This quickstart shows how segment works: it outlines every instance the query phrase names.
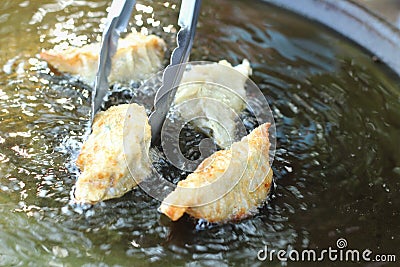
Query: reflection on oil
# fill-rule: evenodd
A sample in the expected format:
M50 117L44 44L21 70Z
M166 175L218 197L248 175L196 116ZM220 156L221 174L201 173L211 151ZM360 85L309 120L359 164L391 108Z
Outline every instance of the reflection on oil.
M242 222L214 225L194 221L187 217L174 224L156 212L159 203L137 189L121 198L90 207L77 207L70 204L70 193L78 172L73 162L88 131L90 87L75 77L59 74L36 57L40 49L69 45L79 46L99 39L109 1L19 1L2 1L0 5L0 38L7 41L0 43L0 130L0 249L0 265L36 264L77 266L89 263L124 266L153 264L174 266L197 261L205 265L258 265L256 252L266 244L272 249L331 246L340 237L345 237L353 246L389 253L400 247L400 228L395 224L399 219L400 157L398 151L398 137L400 133L400 79L375 63L360 50L322 28L296 17L258 2L218 0L204 2L192 59L216 61L225 58L235 64L247 57L254 65L253 79L266 95L275 114L278 141L274 169L277 185L267 205L261 208L259 214ZM176 31L177 1L157 2L142 0L136 8L129 27L138 30L161 35L172 50ZM110 101L129 101L132 94L140 101L146 98L143 93L135 91L139 83L114 86ZM182 174L171 170L168 179L174 180Z

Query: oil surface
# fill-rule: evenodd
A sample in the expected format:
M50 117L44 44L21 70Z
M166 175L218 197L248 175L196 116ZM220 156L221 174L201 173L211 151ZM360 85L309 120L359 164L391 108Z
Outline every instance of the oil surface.
M78 174L73 162L79 150L88 126L90 87L74 78L57 74L36 57L41 48L70 44L80 46L99 37L109 1L39 1L19 0L0 2L0 147L0 266L144 266L157 265L218 266L239 265L256 266L266 264L257 260L257 252L267 244L269 249L334 248L337 238L346 238L351 248L370 249L376 253L397 253L400 246L400 152L400 79L362 50L324 28L291 14L255 1L203 1L202 14L191 59L214 61L225 59L237 65L244 58L249 59L254 70L252 78L265 94L274 113L277 132L277 150L273 167L277 186L267 203L257 215L243 221L221 225L208 225L186 218L173 224L156 211L159 203L137 189L118 199L105 202L86 209L70 205L70 193ZM132 18L130 27L162 35L172 50L176 27L178 1L160 2L141 0ZM132 95L130 87L115 86L113 96L128 101ZM289 266L301 266L292 262ZM281 265L276 261L268 264Z

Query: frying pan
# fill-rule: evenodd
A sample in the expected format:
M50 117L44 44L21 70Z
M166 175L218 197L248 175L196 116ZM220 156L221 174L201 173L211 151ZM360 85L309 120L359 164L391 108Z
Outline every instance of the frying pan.
M396 74L400 76L400 30L396 28L384 20L378 17L360 5L348 0L302 0L298 1L288 0L263 0L263 1L291 11L312 20L320 23L330 28L363 47L392 69Z

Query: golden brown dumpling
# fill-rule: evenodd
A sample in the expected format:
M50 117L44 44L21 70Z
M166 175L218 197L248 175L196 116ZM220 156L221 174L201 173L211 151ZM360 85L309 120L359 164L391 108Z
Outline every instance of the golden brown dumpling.
M269 152L270 144L268 136L269 123L265 123L254 130L240 141L233 143L230 149L217 151L201 163L194 173L190 174L185 180L179 182L174 191L167 196L161 204L160 211L174 221L180 218L185 212L195 218L201 218L211 222L220 222L241 219L256 211L257 207L265 201L271 185L273 172L269 164Z
M147 78L151 74L156 73L162 66L164 54L166 47L165 42L160 38L154 35L144 35L140 33L129 33L126 37L119 40L117 50L112 60L112 66L109 81L114 82L120 82L134 80L139 80ZM99 42L82 46L81 48L71 47L61 50L45 50L40 53L40 57L48 62L57 69L62 72L66 72L81 77L85 82L89 84L93 83L96 75L98 64L98 59L100 47Z
M126 104L110 107L107 111L99 112L96 116L92 128L92 132L88 138L84 143L80 154L76 163L82 172L77 181L74 194L76 202L93 204L103 200L120 197L137 185L137 183L150 174L151 168L151 163L148 157L151 138L151 132L146 113L144 107L134 104ZM129 141L124 143L124 139Z

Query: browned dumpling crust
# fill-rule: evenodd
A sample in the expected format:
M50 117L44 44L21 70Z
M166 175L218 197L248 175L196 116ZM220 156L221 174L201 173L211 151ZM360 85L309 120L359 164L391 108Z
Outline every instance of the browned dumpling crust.
M84 143L80 154L76 163L82 172L76 183L74 195L76 202L93 204L100 201L120 197L133 188L151 172L151 163L148 156L151 138L151 132L146 113L144 107L134 104L126 104L110 107L107 111L99 112L96 116L92 128L92 132L88 138Z
M161 69L166 48L165 42L160 38L154 35L144 35L140 33L130 33L125 38L121 38L118 43L118 47L116 52L112 59L112 66L109 78L110 82L120 82L134 80L141 80L149 77L150 74L154 74ZM52 50L44 50L40 53L40 57L45 60L59 71L79 76L84 81L89 84L93 83L96 75L98 64L98 59L100 47L99 42L78 47L70 47L60 50L50 49Z
M185 180L179 182L174 191L167 196L161 204L160 211L169 217L173 221L177 220L185 213L196 218L201 218L211 222L221 222L242 219L256 211L257 207L261 205L266 199L271 186L273 173L269 163L269 152L270 144L268 136L269 123L265 123L254 130L240 141L233 143L230 149L217 151L201 163L194 173L190 174Z

